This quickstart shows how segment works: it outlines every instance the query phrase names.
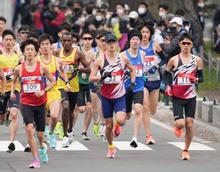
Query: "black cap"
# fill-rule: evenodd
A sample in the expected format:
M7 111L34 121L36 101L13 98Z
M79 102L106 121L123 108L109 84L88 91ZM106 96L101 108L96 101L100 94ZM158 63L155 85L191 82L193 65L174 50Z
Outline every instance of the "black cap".
M105 37L105 41L108 43L109 42L113 42L117 41L117 38L115 36L115 34L114 36L111 32L111 34L107 34Z

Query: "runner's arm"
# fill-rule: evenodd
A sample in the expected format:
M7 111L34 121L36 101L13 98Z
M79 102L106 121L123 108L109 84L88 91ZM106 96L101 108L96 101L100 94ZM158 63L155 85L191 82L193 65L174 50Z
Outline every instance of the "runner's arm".
M1 68L0 71L0 79L2 80L1 84L2 90L1 94L5 94L6 84L6 79L2 70Z
M91 72L89 64L89 63L88 59L87 61L84 54L78 50L77 51L77 56L79 60L79 64L80 62L84 67L85 68L80 68L79 70L84 73L90 73Z
M90 64L91 70L90 76L89 79L91 82L97 82L101 80L101 76L97 76L97 73L99 69L101 61L101 59L97 58L99 59L97 59L93 62Z
M42 73L45 77L46 75L46 77L50 82L44 90L46 92L55 86L56 82L53 77L49 71L47 67L42 64L41 65L42 69Z
M204 81L203 70L203 65L202 61L200 57L197 57L197 79L198 83L200 83Z
M13 78L11 86L11 97L13 97L16 86L17 80L19 78L20 74L20 68L21 66L20 65L18 66L14 69L13 76Z
M121 54L121 58L124 60L126 67L130 70L131 82L131 83L135 83L136 73L136 71L134 67L130 62L128 58L122 55Z

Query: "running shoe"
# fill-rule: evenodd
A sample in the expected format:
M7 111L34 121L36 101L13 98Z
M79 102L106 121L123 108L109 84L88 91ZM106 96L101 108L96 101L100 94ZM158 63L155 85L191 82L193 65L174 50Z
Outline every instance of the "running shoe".
M130 143L130 146L134 148L137 148L138 146L137 142L134 140L133 139Z
M83 140L90 140L90 139L87 134L88 133L84 132L81 134Z
M121 131L121 126L119 124L115 124L113 132L114 137L118 137L120 135Z
M31 150L29 145L28 143L25 147L24 152L31 152Z
M38 160L33 160L31 164L30 163L29 168L40 168L40 161Z
M97 138L99 136L100 124L98 123L96 124L95 122L93 125L93 133Z
M67 132L68 137L70 145L72 143L74 138L73 139L74 134L73 133L73 129L71 132Z
M43 147L44 148L39 148L39 154L41 162L46 163L48 162L48 159L47 148Z
M63 139L62 144L62 148L70 147L69 146L69 140L67 136L64 136Z
M148 135L146 138L146 143L149 145L155 144L155 141L153 137L151 136L153 135Z
M176 136L177 138L178 136L178 138L182 136L182 132L183 132L181 128L174 127L176 128L174 128L174 132Z
M184 160L190 160L190 155L188 150L183 150L181 155L181 159Z
M64 136L63 128L62 123L63 122L58 121L60 122L57 122L57 123L54 131L55 135L56 133L61 140Z
M106 129L105 123L101 123L99 130L99 135L102 137L106 136L105 135L105 127Z
M49 135L49 142L50 148L55 149L57 145L56 141L56 137L54 133L50 134Z
M108 148L108 150L106 156L108 158L115 158L116 152L116 148L114 147L112 148Z
M7 152L10 153L12 153L15 149L15 144L14 143L10 143L8 147L8 148Z

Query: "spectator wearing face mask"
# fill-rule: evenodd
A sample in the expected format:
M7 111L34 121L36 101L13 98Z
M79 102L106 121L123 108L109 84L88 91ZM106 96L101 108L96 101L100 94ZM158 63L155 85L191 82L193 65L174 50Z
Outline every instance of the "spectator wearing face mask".
M159 17L163 20L165 19L167 15L169 10L169 6L166 4L160 4L158 8L158 13Z
M127 26L128 24L128 17L125 12L125 5L122 3L117 3L116 8L116 13L117 15L112 17L111 24L112 22L113 32L114 32L116 37L117 37L118 41L119 48L122 49L124 48L126 43L128 39L128 34L127 36L128 30Z
M143 1L143 2L140 3L138 7L138 11L140 22L146 22L150 21L155 22L155 20L152 15L148 9L148 4Z

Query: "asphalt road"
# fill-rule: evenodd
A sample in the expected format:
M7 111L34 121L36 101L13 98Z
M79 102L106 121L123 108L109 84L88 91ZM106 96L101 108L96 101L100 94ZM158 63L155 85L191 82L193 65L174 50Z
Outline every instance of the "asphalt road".
M90 141L81 140L80 136L82 125L83 114L81 114L75 128L75 135L76 133L75 141L71 146L71 148L63 150L48 150L49 158L49 162L46 164L42 164L40 169L34 169L34 171L49 172L73 171L78 172L85 172L89 171L100 172L120 172L124 171L129 172L143 171L164 172L181 172L185 171L192 172L208 172L206 171L215 172L220 172L220 143L202 143L195 140L192 145L191 157L191 161L183 161L180 159L181 151L175 144L179 146L183 145L183 138L177 139L169 128L162 124L154 120L152 127L152 132L156 141L156 145L149 146L145 144L145 136L142 128L138 141L140 143L138 149L131 149L129 146L129 142L132 136L133 118L127 122L123 129L122 134L116 139L117 155L116 159L108 159L105 157L107 149L107 145L103 142L101 138L97 138L92 134L91 126L89 131ZM31 161L31 153L23 153L23 148L26 144L26 138L21 123L21 116L20 119L20 125L16 139L20 145L15 152L10 154L5 151L7 145L6 141L8 140L8 128L4 126L0 126L0 172L24 172L33 170L28 168L28 166Z

